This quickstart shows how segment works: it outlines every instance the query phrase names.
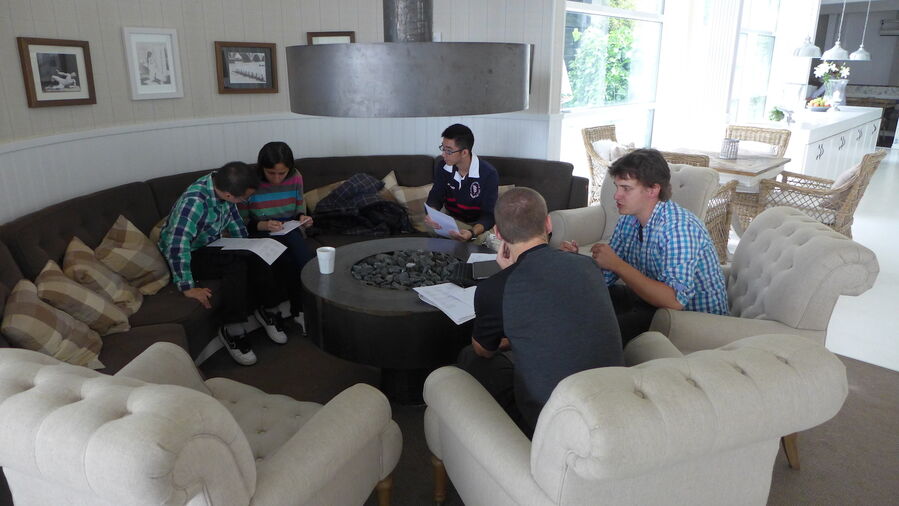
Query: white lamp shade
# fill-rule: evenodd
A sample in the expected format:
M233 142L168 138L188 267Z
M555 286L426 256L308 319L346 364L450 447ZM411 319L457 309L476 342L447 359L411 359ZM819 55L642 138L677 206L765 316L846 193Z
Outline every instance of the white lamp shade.
M863 43L859 48L859 49L854 52L850 54L850 60L859 61L871 61L871 56L870 52L864 49Z
M842 48L839 40L837 40L834 47L824 52L821 59L828 60L848 60L849 56L848 51Z
M820 58L821 56L821 50L816 46L812 43L811 39L807 36L805 40L801 46L794 51L794 55L799 57Z

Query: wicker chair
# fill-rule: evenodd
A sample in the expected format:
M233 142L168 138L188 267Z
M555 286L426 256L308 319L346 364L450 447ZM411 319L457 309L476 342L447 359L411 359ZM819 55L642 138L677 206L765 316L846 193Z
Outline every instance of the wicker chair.
M593 147L593 142L600 140L609 140L617 142L615 125L602 125L600 126L585 128L581 130L590 170L590 187L589 192L588 205L593 205L598 203L602 181L603 181L610 165L610 161L604 159L597 154Z
M728 260L728 252L727 247L733 210L733 203L736 193L737 180L734 180L720 186L716 192L709 201L705 219L705 225L715 246L720 263L725 264ZM703 167L709 167L709 157L701 154L690 154L662 151L661 153L668 163L684 164Z
M785 171L780 174L780 180L761 180L758 200L758 213L770 207L783 206L794 207L850 238L852 237L851 225L854 219L854 213L876 169L887 154L887 150L881 150L864 155L858 176L843 196L841 191L831 190L834 181Z
M745 126L729 125L726 129L725 137L747 141L753 141L772 145L776 147L774 154L775 157L783 157L787 149L791 134L791 130L781 129L775 129Z

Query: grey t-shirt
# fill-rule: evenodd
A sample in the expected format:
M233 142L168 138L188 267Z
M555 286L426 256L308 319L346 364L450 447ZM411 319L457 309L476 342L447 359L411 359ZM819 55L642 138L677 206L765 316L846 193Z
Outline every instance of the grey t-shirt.
M475 294L476 319L472 336L484 349L496 351L503 336L510 340L514 359L515 395L517 408L533 428L541 410L559 381L572 374L592 368L623 365L622 344L617 322L601 271L590 257L553 249L544 244L530 249L520 255L516 263L479 284Z

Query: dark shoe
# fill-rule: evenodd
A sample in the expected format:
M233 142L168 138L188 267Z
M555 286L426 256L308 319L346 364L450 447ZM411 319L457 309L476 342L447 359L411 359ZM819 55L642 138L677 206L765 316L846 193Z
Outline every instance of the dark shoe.
M256 363L257 359L245 335L233 336L229 334L225 327L221 327L218 336L219 339L223 344L225 348L236 362L242 365L252 365Z
M287 341L287 336L282 327L280 316L272 314L263 309L257 309L254 313L257 320L264 329L271 340L279 344L285 344Z

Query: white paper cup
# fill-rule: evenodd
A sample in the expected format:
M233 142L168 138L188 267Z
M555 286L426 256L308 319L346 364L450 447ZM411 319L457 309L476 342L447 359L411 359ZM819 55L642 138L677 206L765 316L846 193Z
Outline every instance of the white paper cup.
M334 270L336 251L334 247L321 247L316 250L321 275L322 274L331 274Z

